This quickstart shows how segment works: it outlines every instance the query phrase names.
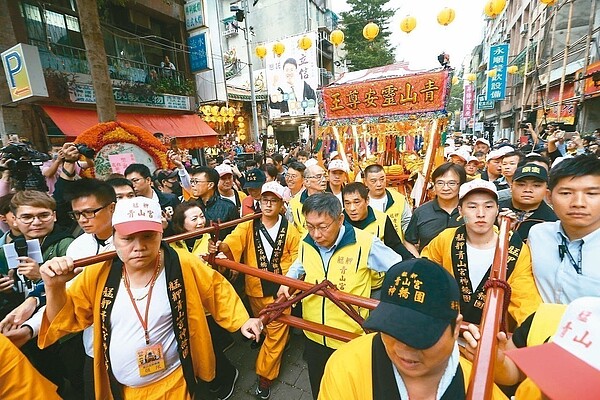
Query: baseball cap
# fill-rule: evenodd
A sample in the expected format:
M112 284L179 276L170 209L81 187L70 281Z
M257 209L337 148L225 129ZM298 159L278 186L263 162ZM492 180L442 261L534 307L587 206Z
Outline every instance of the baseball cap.
M548 182L548 174L546 168L540 166L536 164L529 163L517 168L512 181L516 181L527 177L531 177L544 182Z
M161 219L162 213L160 205L158 201L148 198L139 196L129 199L123 199L117 202L112 218L112 224L115 230L121 235L128 235L139 232L148 231L163 232L162 221Z
M473 156L468 156L467 161L467 163L474 162L475 162L479 163L479 159L477 157Z
M454 151L456 152L452 152L449 154L449 158L450 157L454 155L457 156L461 158L466 162L467 162L469 155L468 153L461 151Z
M487 154L486 158L486 162L487 162L493 159L497 159L502 157L507 153L515 150L514 149L514 148L510 146L503 146L499 148L491 151Z
M319 164L318 163L318 162L315 158L311 158L304 162L304 164L307 168L311 166Z
M477 138L477 141L476 139L475 144L480 143L482 143L488 146L489 147L490 147L490 143L487 139L483 138Z
M364 328L385 333L415 349L427 349L437 343L451 321L457 318L459 311L459 290L455 279L444 269L439 265L427 259L419 258L400 262L391 267L387 272L383 282L380 301L378 305L370 314L363 324Z
M552 399L571 399L586 400L597 399L600 392L600 297L582 297L572 301L566 308L558 328L550 342L538 346L528 347L507 351L505 354L516 363L519 368L538 386L545 395Z
M177 171L165 170L160 169L162 170L155 171L154 178L155 181L162 181L164 180L173 178L178 176L178 175Z
M493 194L496 199L498 199L498 195L496 186L491 182L486 180L478 179L473 180L465 183L460 186L459 193L459 199L463 199L466 195L474 191L485 191Z
M332 151L329 155L329 159L332 160L337 156L339 155L339 152L337 151Z
M328 166L328 170L331 171L341 171L348 172L347 164L344 161L340 160L333 160L329 162Z
M218 165L215 168L215 169L219 174L219 176L223 176L229 174L233 174L233 171L230 165L225 163Z
M266 176L264 172L259 169L255 168L246 172L245 181L243 186L245 190L249 188L253 189L257 189L261 188L266 181Z
M275 194L275 195L281 199L283 199L284 195L285 189L282 185L275 181L270 181L262 185L261 194L263 194L267 192Z

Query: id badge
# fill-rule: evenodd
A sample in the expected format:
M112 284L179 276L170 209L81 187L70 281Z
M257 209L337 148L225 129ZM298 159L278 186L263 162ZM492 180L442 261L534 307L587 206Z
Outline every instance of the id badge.
M155 344L157 345L147 346L142 348L137 351L137 360L140 377L142 377L161 371L165 370L165 361L161 344Z

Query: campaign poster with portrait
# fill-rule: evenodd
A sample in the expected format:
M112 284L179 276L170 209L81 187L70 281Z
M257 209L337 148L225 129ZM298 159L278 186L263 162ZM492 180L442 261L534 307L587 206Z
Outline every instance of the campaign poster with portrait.
M310 32L305 34L293 36L279 40L285 47L285 51L278 57L273 51L273 46L276 41L265 44L268 50L266 58L266 64L269 118L273 119L311 115L317 115L318 111L316 91L319 81L317 59L317 32ZM312 42L311 47L306 50L299 48L299 40L306 35Z

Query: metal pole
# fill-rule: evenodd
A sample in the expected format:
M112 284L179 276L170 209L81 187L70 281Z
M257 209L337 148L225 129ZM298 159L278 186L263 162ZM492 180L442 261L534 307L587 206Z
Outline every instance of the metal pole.
M570 38L571 34L572 20L574 5L574 0L570 0L569 14L568 17L567 30L564 54L563 60L561 81L560 84L558 106L558 113L557 117L560 123L562 119L562 107L564 92L565 77L570 47Z
M527 18L529 26L527 34L527 42L525 58L525 65L523 77L523 81L521 101L521 107L520 114L519 123L524 120L524 112L526 99L526 95L527 77L529 70L529 58L530 48L532 41L532 37L531 30L532 30L530 13L529 11ZM515 128L515 126L512 127Z
M591 12L589 22L588 32L586 40L586 46L584 59L585 61L583 76L586 76L590 62L590 46L593 33L594 29L594 25L596 14L596 8L597 0L591 0ZM581 90L579 104L582 108L580 109L583 115L583 104L585 96L585 90ZM586 127L586 122L585 118L577 118L582 121L581 126L581 132L584 132Z
M252 55L250 43L250 34L248 18L249 12L249 5L248 0L244 0L244 8L245 16L244 20L245 28L244 32L247 48L248 66L249 72L250 90L251 98L252 116L253 142L258 141L259 137L258 118L256 98L255 88L253 75L252 60Z
M551 36L550 47L548 59L547 74L547 81L546 83L544 100L546 109L550 107L549 100L550 85L550 81L553 62L553 55L555 36L555 32L557 23L558 5L556 5L553 10ZM547 111L548 110L544 109L544 116L547 116Z

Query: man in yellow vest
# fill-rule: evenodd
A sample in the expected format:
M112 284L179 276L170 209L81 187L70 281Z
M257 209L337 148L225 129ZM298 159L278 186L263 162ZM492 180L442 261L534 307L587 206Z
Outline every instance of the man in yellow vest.
M305 220L305 228L308 233L301 242L297 258L286 275L293 278L298 278L304 274L306 282L319 283L326 279L335 285L341 291L369 298L371 291L371 271L385 272L393 265L403 259L372 234L355 228L344 220L341 204L335 195L328 193L310 195L304 202L302 210ZM320 296L312 295L303 300L303 319L359 334L363 333L361 326L329 300ZM304 350L304 358L307 362L313 398L317 398L321 378L328 358L343 342L305 331L307 338ZM288 286L281 286L278 293L290 297ZM364 317L368 315L368 310L362 309L358 312Z
M369 189L370 207L386 213L392 221L401 239L404 239L404 234L412 216L412 211L405 196L394 190L387 189L387 180L385 171L381 165L376 164L365 167L364 174L364 183Z
M415 259L399 263L388 270L383 285L381 301L364 323L364 327L376 332L355 339L339 348L328 361L321 384L319 400L379 400L422 399L465 399L472 367L470 362L460 356L457 343L462 317L459 311L459 289L453 277L437 264L425 259ZM498 388L494 387L491 399L506 399Z
M403 257L403 261L414 257L403 244L394 227L388 215L380 211L373 209L369 204L369 189L362 183L356 181L345 186L342 191L344 210L344 216L347 222L356 228L364 230L376 236L387 246ZM372 298L378 298L378 291L381 287L384 277L384 273L373 272L372 277Z

